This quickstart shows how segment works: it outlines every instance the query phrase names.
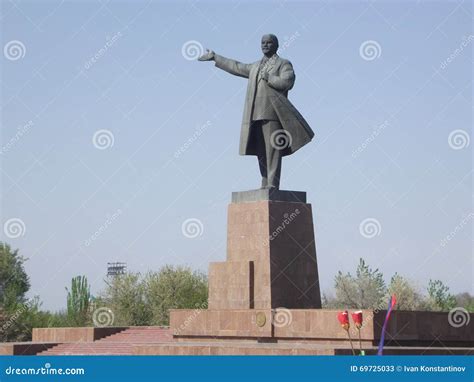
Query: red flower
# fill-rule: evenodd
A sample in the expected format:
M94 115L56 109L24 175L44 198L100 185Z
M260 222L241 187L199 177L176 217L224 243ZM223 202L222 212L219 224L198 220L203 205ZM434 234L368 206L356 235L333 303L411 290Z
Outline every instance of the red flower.
M342 327L346 330L348 330L350 326L349 320L349 316L347 311L343 311L345 312L339 312L337 316L338 319Z
M362 326L363 319L363 315L362 311L357 311L352 313L351 313L354 323L357 328L361 328Z

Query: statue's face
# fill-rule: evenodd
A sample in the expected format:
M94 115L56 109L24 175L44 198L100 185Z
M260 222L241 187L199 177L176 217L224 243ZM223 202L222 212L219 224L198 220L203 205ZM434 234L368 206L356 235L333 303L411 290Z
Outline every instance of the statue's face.
M261 47L263 54L268 55L266 54L271 54L276 53L277 49L276 44L272 37L268 35L266 35L262 37L261 43Z

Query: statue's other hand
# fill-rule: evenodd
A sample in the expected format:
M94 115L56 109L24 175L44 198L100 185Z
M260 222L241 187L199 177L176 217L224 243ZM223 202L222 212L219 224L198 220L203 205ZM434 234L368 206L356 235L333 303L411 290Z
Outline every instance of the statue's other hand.
M199 60L197 61L210 61L214 60L214 58L215 52L211 50L207 49L206 48L206 53L205 53L197 59Z

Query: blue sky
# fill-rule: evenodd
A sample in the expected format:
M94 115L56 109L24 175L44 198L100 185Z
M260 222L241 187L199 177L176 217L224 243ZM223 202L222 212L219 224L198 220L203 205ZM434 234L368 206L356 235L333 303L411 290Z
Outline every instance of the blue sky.
M397 271L423 288L430 278L443 280L455 292L472 291L473 271L472 244L472 41L472 2L375 1L371 2L215 1L30 1L2 0L2 61L1 238L28 258L26 269L32 280L31 295L40 295L46 309L65 308L65 287L76 274L87 275L95 294L103 287L107 261L125 261L131 271L155 270L165 264L185 264L207 272L208 262L226 260L226 210L232 192L257 188L260 182L256 158L237 155L246 80L218 70L212 63L193 60L204 47L245 63L261 59L259 44L262 34L273 33L280 38L281 55L293 62L297 82L288 96L316 132L313 142L283 161L281 189L306 191L313 208L320 278L323 291L331 291L336 271L353 271L360 257L382 270L388 280ZM198 237L183 233L183 223L197 218Z

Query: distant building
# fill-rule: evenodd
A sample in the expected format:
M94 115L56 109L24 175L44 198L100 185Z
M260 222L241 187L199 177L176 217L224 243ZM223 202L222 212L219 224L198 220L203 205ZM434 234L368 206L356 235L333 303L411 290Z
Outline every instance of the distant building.
M118 262L114 262L112 263L107 263L107 276L115 276L123 274L125 274L126 270L126 263Z

